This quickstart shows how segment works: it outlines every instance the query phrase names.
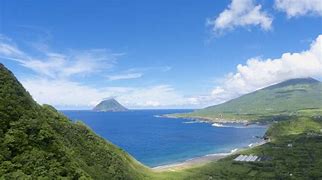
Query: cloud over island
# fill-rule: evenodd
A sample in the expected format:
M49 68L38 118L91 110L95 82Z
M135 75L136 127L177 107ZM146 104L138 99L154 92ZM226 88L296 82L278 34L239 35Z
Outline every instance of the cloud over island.
M221 83L212 90L210 96L202 97L200 101L207 101L215 104L220 103L239 96L276 83L289 79L305 77L322 77L322 33L312 42L308 50L305 50L301 52L290 52L284 53L278 58L272 59L270 58L264 59L257 57L251 58L247 60L246 64L239 64L236 68L236 72L230 73L223 78Z

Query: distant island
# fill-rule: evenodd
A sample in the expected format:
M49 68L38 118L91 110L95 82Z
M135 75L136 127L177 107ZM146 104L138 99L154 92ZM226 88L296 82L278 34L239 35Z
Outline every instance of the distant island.
M106 99L102 101L93 108L93 111L106 112L119 112L128 111L128 109L126 108L113 98L108 98L110 99Z

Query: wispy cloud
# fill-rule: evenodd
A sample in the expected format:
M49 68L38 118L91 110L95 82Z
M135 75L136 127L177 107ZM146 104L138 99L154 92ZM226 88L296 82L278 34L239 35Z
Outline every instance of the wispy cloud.
M2 38L0 42L0 56L4 57L36 72L38 76L21 78L22 83L26 88L39 103L46 103L54 105L61 108L76 108L74 107L90 108L104 98L109 97L116 97L120 102L129 107L141 108L184 107L218 104L241 95L287 79L293 78L313 76L314 77L322 77L322 35L319 35L307 50L296 53L283 53L280 58L272 59L264 59L257 57L248 59L246 64L242 64L238 65L235 72L226 75L218 86L214 87L208 95L201 95L193 97L187 97L183 95L170 85L164 84L155 84L150 86L140 87L95 87L69 77L77 76L78 77L84 74L95 75L96 72L111 68L115 63L117 55L110 55L104 50L100 50L74 51L67 54L48 52L44 55L45 59L40 60L20 49L9 39ZM148 70L141 68L136 68L107 76L112 80L139 78L149 71L156 71L155 67ZM160 71L166 71L171 70L171 67L156 67ZM107 75L105 71L105 76L102 76L103 80Z
M170 66L163 66L165 67L161 67L161 71L166 72L170 71L171 69L172 71L172 67Z
M0 35L0 54L1 58L7 58L12 60L21 61L19 60L23 61L19 58L23 57L27 57L26 56L19 48L17 48L13 41L9 38L6 37L2 35Z
M154 67L142 67L132 68L126 71L131 72L167 72L173 69L172 68L171 66L156 66Z
M267 30L271 29L271 25L273 20L272 17L262 10L262 6L257 4L256 5L254 0L232 0L231 4L229 5L227 9L220 13L219 16L214 19L212 19L208 20L207 24L211 26L214 33L222 33L226 30L231 30L237 27L252 26L260 26L263 30Z
M86 75L93 76L98 80L105 81L106 77L110 80L121 80L138 78L143 77L144 73L161 72L166 72L172 69L168 66L152 67L134 68L110 75L107 75L112 72L111 68L116 65L118 57L124 55L121 53L111 53L104 49L95 49L79 51L77 50L70 50L66 53L59 53L49 50L48 45L44 48L34 48L33 50L38 52L36 54L32 54L20 48L10 39L4 36L0 35L0 59L12 61L35 72L35 76L29 76L19 77L24 86L39 103L44 103L53 105L61 109L87 109L92 107L101 100L107 97L116 97L120 102L129 107L141 108L172 107L178 107L190 104L190 99L183 96L172 87L168 85L160 84L143 87L128 87L102 86L98 87L87 84L80 78ZM96 76L98 74L101 76Z
M122 55L122 53L111 53L104 49L95 49L80 51L70 51L64 54L46 50L38 51L37 55L32 55L25 52L18 47L9 39L2 36L0 39L0 58L15 61L20 64L20 65L32 70L36 73L43 76L50 78L67 78L76 75L85 75L99 72L113 67L118 57Z
M117 80L121 80L136 79L141 77L144 75L141 73L123 73L125 74L121 74L109 75L107 76L108 80L113 81Z
M108 75L106 76L109 81L124 80L137 79L142 77L146 74L148 74L158 72L167 72L171 70L173 68L170 66L161 66L159 67L152 67L136 68L132 68L122 72L115 74Z

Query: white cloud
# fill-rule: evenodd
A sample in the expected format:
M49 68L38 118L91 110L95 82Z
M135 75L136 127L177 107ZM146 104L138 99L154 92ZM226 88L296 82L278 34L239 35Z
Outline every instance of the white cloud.
M175 90L175 89L168 85L156 85L158 86L154 86L143 88L133 88L132 90L125 94L118 96L118 98L126 104L131 107L180 107L193 104L191 100L190 99L183 96Z
M41 104L50 104L56 107L65 109L66 108L91 108L101 101L103 99L107 97L112 97L127 93L131 90L131 88L125 87L111 87L99 88L91 87L86 85L71 81L67 80L49 80L45 78L38 77L33 79L22 79L21 81L24 86L31 94L36 101Z
M108 80L112 81L117 80L121 80L136 79L141 77L144 75L141 73L123 73L125 74L109 75L107 76Z
M289 18L298 16L309 15L315 15L322 16L322 1L320 0L275 0L275 6L278 10L286 12L286 13Z
M44 103L53 105L61 109L77 108L82 109L86 109L91 108L103 99L107 97L115 97L124 105L131 108L136 108L177 107L192 104L190 99L184 97L177 92L171 87L167 85L159 85L141 88L135 87L111 87L97 88L66 80L50 80L42 78L37 78L35 79L22 79L21 81L24 86L32 95L36 101L42 104Z
M272 19L266 12L261 11L262 7L261 5L256 5L254 1L255 0L232 0L231 4L229 5L227 9L220 13L218 17L214 19L209 20L207 24L212 25L213 31L217 33L226 30L230 30L236 28L234 27L243 26L260 26L263 30L267 30L271 29Z
M274 59L268 59L252 58L247 61L246 65L237 65L237 72L228 74L223 80L220 86L216 86L209 97L200 97L200 101L208 101L208 103L217 104L253 91L288 79L304 77L322 77L322 35L319 35L311 45L309 50L297 53L284 53L280 58Z

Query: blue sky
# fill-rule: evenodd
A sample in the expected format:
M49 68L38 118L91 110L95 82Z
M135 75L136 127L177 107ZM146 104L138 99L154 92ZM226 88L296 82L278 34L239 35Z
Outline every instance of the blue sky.
M0 5L0 61L13 71L26 88L38 102L51 104L61 109L83 109L90 108L102 99L111 96L115 97L122 103L131 108L196 108L219 103L246 93L289 78L312 76L321 80L322 74L321 45L319 36L322 32L322 3L318 0L305 1L279 0L272 1L256 0L242 0L224 1L206 0L202 1L182 0L150 1L146 0L68 1L31 1L1 0ZM289 58L283 58L283 53L292 53Z

